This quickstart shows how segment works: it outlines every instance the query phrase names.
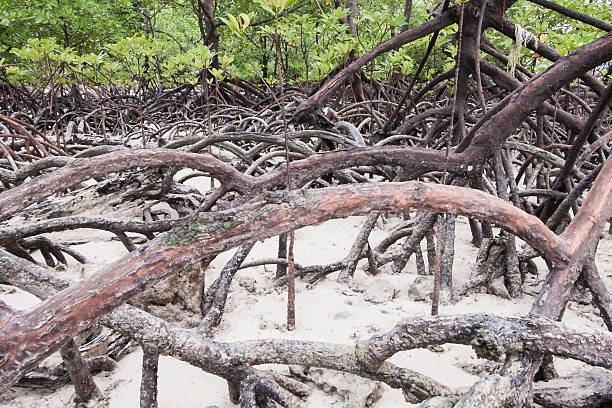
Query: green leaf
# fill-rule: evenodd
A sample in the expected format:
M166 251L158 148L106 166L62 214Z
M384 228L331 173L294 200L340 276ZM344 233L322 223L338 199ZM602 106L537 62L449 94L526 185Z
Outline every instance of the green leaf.
M250 24L250 19L248 15L244 13L240 13L239 15L240 23L240 28L243 32Z
M239 37L242 38L244 37L244 34L238 21L232 14L228 13L227 14L228 19L221 18L221 19L232 32ZM247 19L248 21L248 17L247 15ZM242 17L238 17L241 18L242 20Z
M288 9L290 8L297 3L297 0L287 0L283 6L283 9Z
M233 15L228 13L227 15L229 20L231 21L231 27L235 30L239 30L240 26L237 20Z
M275 16L277 15L277 13L272 7L272 3L268 1L264 0L254 0L255 4L256 3L266 11Z

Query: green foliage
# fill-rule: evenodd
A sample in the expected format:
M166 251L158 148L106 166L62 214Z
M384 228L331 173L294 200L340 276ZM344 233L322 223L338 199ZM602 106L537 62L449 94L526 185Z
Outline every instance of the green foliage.
M20 48L14 48L12 52L22 63L21 65L11 66L6 69L7 78L14 82L39 83L49 83L51 82L63 84L70 83L75 76L74 74L80 73L85 62L71 47L64 48L56 43L55 39L29 39L26 45ZM93 56L88 58L93 61Z
M280 66L286 82L320 81L354 55L361 55L397 34L404 23L403 0L360 1L356 20L357 34L353 36L345 22L350 10L335 5L332 1L312 0L300 5L299 12L286 12L297 4L297 0L259 0L216 3L215 15L223 24L218 26L220 41L215 52L201 43L204 37L191 1L179 0L169 3L156 0L97 2L93 0L43 0L34 5L29 2L0 0L0 57L4 78L12 82L44 85L49 83L68 84L77 81L92 84L114 84L126 87L151 84L172 85L198 81L204 69L208 82L230 74L257 81L253 66L273 83L277 77L273 36L278 33L280 40ZM524 1L520 0L509 11L509 18L536 36L546 32L546 43L563 55L602 35L601 31ZM392 75L411 75L424 54L429 38L423 38L378 58L364 68L367 74L384 81ZM433 53L424 69L423 78L443 72L454 65L456 50L454 34L457 28L453 26L441 31ZM610 20L609 1L578 2L567 0L557 0L561 4L604 20ZM546 68L549 63L523 48L520 56L521 62L536 71ZM426 2L414 2L410 26L418 25L430 17ZM508 55L511 42L490 29L486 35ZM152 30L144 31L145 12ZM219 65L210 65L216 55Z
M106 84L110 83L123 86L135 86L141 83L149 83L158 80L167 85L178 84L188 82L195 83L201 71L208 68L215 53L206 46L198 45L182 53L171 53L172 47L170 42L141 36L126 37L116 43L107 44L102 52L79 55L74 49L61 47L54 39L30 39L25 46L10 51L19 64L4 69L10 82L43 85L50 83L69 84L77 80L91 84ZM228 61L227 56L223 61Z
M245 35L245 31L247 27L248 27L250 23L250 19L248 15L241 12L236 19L232 14L228 13L227 15L228 19L220 18L231 31L240 38L244 39Z
M588 43L593 41L602 35L602 31L581 22L569 19L555 12L530 3L525 0L519 0L509 11L509 18L537 37L542 35L548 45L556 49L561 56L565 55ZM610 21L612 15L608 1L579 2L568 0L555 0L558 4L605 21ZM521 56L521 63L537 71L544 69L551 64L544 59L538 58L529 50L523 49ZM508 53L510 40L503 40L503 49Z
M55 38L64 47L71 47L82 53L99 51L105 43L112 42L139 29L139 15L132 5L132 1L124 0L99 2L92 0L70 0L38 1L34 2L19 0L0 0L0 43L5 50L24 46L29 39Z
M184 53L176 55L168 59L165 72L175 72L175 75L179 76L177 83L184 82L189 82L193 84L197 82L198 76L204 69L208 69L215 54L206 46L201 44Z
M286 10L293 6L298 0L252 0L257 4L266 11L276 17L281 13Z

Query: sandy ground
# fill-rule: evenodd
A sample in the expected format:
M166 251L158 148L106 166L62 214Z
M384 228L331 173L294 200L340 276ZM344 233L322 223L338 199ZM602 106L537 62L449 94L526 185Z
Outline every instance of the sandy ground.
M302 281L297 282L297 330L290 332L285 330L286 291L267 291L276 269L272 266L251 268L239 272L234 280L224 316L214 338L221 341L273 338L298 339L353 344L374 334L388 329L404 317L430 315L430 301L413 301L409 290L417 275L413 257L402 274L369 276L359 267L354 278L364 289L385 280L396 289L396 297L377 303L366 300L366 293L356 292L336 282L337 273L332 274L309 290ZM228 399L226 381L170 357L161 357L159 373L159 408L179 407L192 408L213 407L224 408L235 407ZM349 250L365 217L349 217L296 231L295 260L302 265L325 264L342 259ZM482 363L468 346L446 345L437 351L419 350L398 353L390 360L396 364L416 370L456 389L468 387L479 378L460 367ZM100 373L94 378L99 386L109 397L108 407L116 408L138 407L142 351L136 349L120 361L118 369L111 373ZM78 234L79 239L90 239L94 241L73 246L91 260L83 269L70 268L71 277L86 276L127 253L121 244L106 233L81 230L69 234ZM485 312L493 314L519 316L529 311L534 297L526 294L520 300L508 300L486 294L473 294L453 304L443 304L441 314ZM0 398L0 407L51 408L70 406L74 393L70 385L53 391L15 388ZM454 270L454 285L459 286L470 277L478 250L468 242L471 237L466 219L458 217ZM568 323L605 328L593 307L571 303L563 320ZM311 407L352 406L339 392L326 392L313 386L313 394L308 400ZM612 239L607 233L599 246L597 262L602 277L609 285L612 274ZM372 407L383 408L414 406L406 403L400 391L383 385L384 392ZM10 290L0 294L0 299L17 308L27 308L37 303L37 298L19 291ZM277 239L270 239L256 244L247 261L276 256ZM231 251L217 257L207 271L207 282L211 283L231 255ZM383 238L398 220L390 218L385 225L379 225L372 233L370 241L373 246ZM568 374L580 367L582 363L556 359L556 367L561 374ZM531 277L526 286L527 291L535 293L545 274L545 267L540 262L540 277ZM276 367L280 372L287 372L286 367Z

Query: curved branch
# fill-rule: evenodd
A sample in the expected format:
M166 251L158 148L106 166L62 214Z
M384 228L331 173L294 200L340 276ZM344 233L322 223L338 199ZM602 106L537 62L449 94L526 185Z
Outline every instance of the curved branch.
M56 167L62 167L72 162L72 158L65 156L49 156L33 162L20 168L16 171L12 172L5 169L0 169L0 180L6 183L15 184L20 183L28 177L35 175L46 169Z
M145 221L129 220L123 221L105 218L97 218L76 216L74 217L67 217L55 218L38 222L24 226L0 228L0 245L6 244L24 238L44 233L71 230L85 228L99 229L111 232L134 232L142 234L148 234L154 232L167 231L175 226L185 222L186 218L182 218L170 220L160 220L149 222Z
M561 58L556 49L537 39L537 43L528 42L525 47L553 62L557 61ZM490 18L488 22L491 27L515 41L515 25L504 16L501 22L494 18ZM580 74L580 78L594 90L597 94L601 94L605 87L603 83L600 80L590 73L585 72Z
M571 257L569 263L565 265L553 265L552 271L548 275L530 311L530 315L539 315L552 319L559 319L570 297L574 285L580 274L586 266L593 262L596 246L606 222L612 215L612 160L607 160L594 183L580 210L561 237L567 244L568 253ZM512 392L507 398L522 401L532 381L542 362L542 358L539 354L527 353L523 353L511 357L505 366L504 375L509 377L514 386Z
M349 77L353 75L363 66L378 56L391 50L396 49L407 43L411 42L444 28L454 23L453 13L457 10L450 9L435 18L409 30L402 32L396 36L391 38L377 47L367 52L358 58L337 74L326 82L318 91L299 106L294 114L292 120L298 122L310 121L308 118L313 109L318 109L323 102L346 81Z
M105 314L118 307L139 291L142 287L180 270L184 265L221 252L236 246L335 218L367 213L373 210L399 212L418 209L434 212L451 212L490 221L510 230L540 251L550 261L561 264L566 260L565 243L543 225L540 220L524 212L505 201L471 189L442 185L431 186L420 182L355 185L308 191L295 191L283 194L269 193L264 198L234 209L213 214L198 214L163 237L153 240L87 279L79 282L45 301L36 307L8 320L0 321L0 355L4 356L0 363L0 392L7 388L44 358L56 350L84 327L88 327Z
M471 345L480 357L497 360L507 353L530 351L541 353L550 353L558 356L571 358L607 368L612 368L612 355L606 351L612 346L612 333L599 330L568 325L538 316L530 316L519 318L502 317L484 314L468 314L464 315L449 315L437 317L409 319L398 324L388 332L372 337L367 344L368 366L374 368L397 352L425 347L429 345L450 343ZM584 348L577 344L584 342Z
M599 20L591 16L584 14L563 6L551 1L545 0L527 0L530 2L541 6L557 12L565 16L585 23L602 30L608 32L612 31L612 25L604 21Z
M377 147L347 150L312 155L302 160L292 162L291 186L301 186L311 180L336 170L357 166L370 166L383 164L401 167L406 170L406 178L412 177L432 171L443 171L445 156L444 152L424 148L401 146L384 146ZM284 182L285 175L282 169L267 174L260 177L255 184L256 193L264 189L269 189ZM462 157L456 154L448 154L448 171L454 173L464 173L470 170L468 164L463 162Z
M220 344L203 337L195 331L179 328L130 305L124 305L102 318L102 323L116 330L122 331L129 336L152 348L168 354L220 376L228 377L228 370L232 372L245 366L235 365L231 358L224 367L219 361L214 361L215 356L208 352L200 353L202 346L205 350L211 344ZM387 363L382 364L378 369L370 373L363 372L357 363L355 348L339 345L333 345L339 353L348 349L348 355L343 357L340 353L337 361L330 361L326 367L347 371L372 379L382 381L395 388L402 388L405 394L413 396L419 401L435 395L450 395L450 390L443 385L417 372ZM37 295L45 299L73 283L46 269L0 250L0 279ZM293 392L299 395L306 395L306 389L301 390L296 382ZM169 336L161 341L157 336Z
M568 248L572 254L579 254L589 249L589 256L594 256L594 245L599 239L601 233L606 223L612 216L612 159L608 159L599 173L580 209L561 237L568 243Z
M612 367L612 357L607 352L612 346L612 334L598 330L571 326L541 317L531 316L519 318L498 317L485 314L470 314L406 319L389 331L372 337L366 342L354 347L339 344L303 341L271 340L244 341L231 343L217 342L201 336L196 331L179 328L161 319L128 305L124 305L102 319L103 323L128 335L143 344L153 346L162 352L180 359L226 379L237 367L269 363L317 366L350 372L369 378L386 382L393 387L402 388L423 399L435 395L448 395L448 390L440 384L417 373L396 366L385 361L396 352L425 347L429 345L451 343L472 345L480 355L489 358L499 358L502 354L523 351L552 354L575 359L591 364L608 368ZM27 263L0 250L0 258L7 268L0 269L0 277L22 288L24 283L37 279L24 272L20 265ZM56 284L38 290L47 294L68 285L68 281L54 278L54 274L34 265L27 267ZM504 390L503 395L511 390Z
M580 75L612 58L612 32L582 47L573 53L562 58L546 70L535 76L514 91L498 104L499 109L491 110L488 115L484 115L478 123L482 125L475 133L468 148L469 136L465 139L458 149L467 147L465 153L474 160L481 159L483 152L487 152L487 156L494 152L523 122L527 116L555 92L563 86Z
M286 182L285 169L281 168L258 178L241 174L233 167L207 154L188 153L167 149L141 149L120 151L85 159L74 159L62 168L29 181L0 194L0 221L7 219L12 215L43 199L91 178L136 167L155 166L178 166L187 167L207 172L217 179L221 180L227 192L232 189L251 197L265 189L282 185ZM444 167L445 153L428 149L391 146L349 150L313 155L303 160L292 162L291 183L296 187L327 173L356 165L373 165L384 164L400 166L408 170L408 174L416 175L435 170L441 171ZM459 173L467 171L469 166L464 165L459 155L450 154L448 158L448 171ZM66 164L63 159L55 165Z
M140 149L121 151L85 159L75 159L64 167L53 172L39 177L0 194L0 221L8 219L11 215L44 198L73 186L87 179L97 177L131 168L151 166L165 166L180 165L198 170L209 172L213 174L227 185L243 193L249 192L253 180L240 173L231 166L207 154L196 154L164 149Z

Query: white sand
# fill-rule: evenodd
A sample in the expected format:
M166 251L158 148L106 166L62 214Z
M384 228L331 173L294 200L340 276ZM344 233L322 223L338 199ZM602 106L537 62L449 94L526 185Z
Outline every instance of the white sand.
M374 334L388 329L404 317L430 315L430 302L414 302L407 297L408 289L415 278L414 256L402 275L367 276L359 267L354 278L363 285L369 285L376 280L387 280L400 292L394 299L381 304L374 304L365 300L363 293L357 293L335 282L336 272L309 291L303 281L297 282L297 329L289 333L285 329L286 291L273 291L267 294L259 293L268 288L275 272L275 266L260 267L239 271L234 281L222 322L214 338L221 341L273 338L298 339L353 344ZM228 401L226 381L172 358L161 357L159 374L159 408L192 407L235 407ZM300 265L324 264L342 259L348 253L364 217L349 217L296 231L295 259ZM390 360L396 364L416 370L454 388L468 387L479 378L460 369L460 364L479 362L470 347L445 344L443 353L421 350L399 353ZM137 408L139 399L141 352L137 350L123 358L115 372L98 374L95 378L100 388L110 396L109 406L115 408ZM458 303L441 306L441 314L485 312L513 316L525 314L530 308L534 298L526 295L521 300L506 300L490 295L477 294L461 299ZM0 399L0 407L51 408L69 406L73 391L70 385L53 392L15 388ZM79 266L69 268L73 277L91 272L127 253L121 244L94 232L96 241L76 246L92 262L82 271ZM455 282L464 282L470 277L477 251L468 241L471 237L466 219L459 217L457 225L456 256L454 266ZM564 322L602 328L603 324L592 307L571 304L564 316ZM607 234L598 247L598 265L603 278L609 284L612 272L612 240ZM372 407L386 408L412 406L405 403L401 392L384 385L385 393ZM315 389L308 402L311 407L341 406L342 397ZM30 307L37 302L32 296L17 291L0 295L0 299L18 308ZM277 249L275 238L256 244L248 260L275 257ZM217 257L206 273L207 282L211 283L232 253L224 253ZM562 374L569 373L582 364L571 361L557 360L557 368ZM251 293L238 283L246 278L254 278L256 291ZM376 228L370 238L371 244L375 244L388 233ZM544 269L540 269L540 280L544 278ZM391 219L385 229L398 220ZM279 367L282 373L287 368Z

